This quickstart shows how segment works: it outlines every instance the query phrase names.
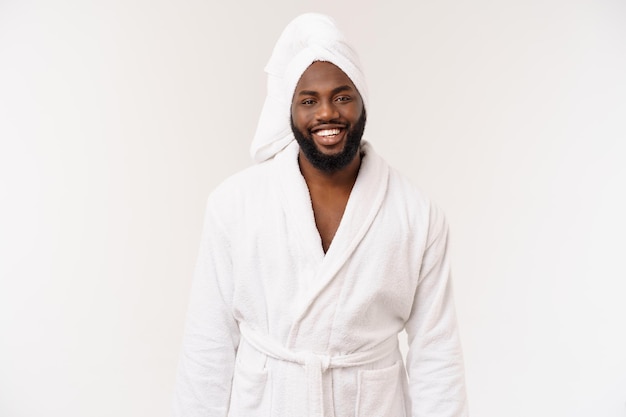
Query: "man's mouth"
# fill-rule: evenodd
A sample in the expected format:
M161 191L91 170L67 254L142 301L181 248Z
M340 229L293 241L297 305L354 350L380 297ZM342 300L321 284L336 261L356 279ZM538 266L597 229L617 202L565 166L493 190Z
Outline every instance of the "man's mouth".
M329 137L337 135L341 132L341 129L322 129L324 130L319 130L314 133L317 135L323 137Z
M345 128L337 126L338 127L323 127L317 128L312 130L312 135L319 144L326 146L331 146L335 145L341 141L344 135Z

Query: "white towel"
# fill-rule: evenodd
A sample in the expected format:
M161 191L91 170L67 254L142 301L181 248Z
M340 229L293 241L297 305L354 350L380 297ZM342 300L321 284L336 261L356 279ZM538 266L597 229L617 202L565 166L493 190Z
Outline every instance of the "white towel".
M331 62L342 70L352 81L362 97L365 108L368 108L368 95L365 80L357 54L349 44L330 17L315 13L307 13L297 17L289 23L282 33L275 46L271 57L265 68L268 77L266 98L250 150L251 155L255 162L261 162L273 157L294 139L290 124L290 109L295 88L302 74L313 62L320 61Z

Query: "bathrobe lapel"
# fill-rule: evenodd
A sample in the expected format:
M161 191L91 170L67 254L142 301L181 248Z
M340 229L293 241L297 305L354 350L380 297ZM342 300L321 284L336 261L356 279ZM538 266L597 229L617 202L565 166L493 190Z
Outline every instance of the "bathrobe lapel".
M295 232L297 236L295 240L299 246L301 258L309 260L310 264L316 268L324 261L325 255L322 247L321 238L316 227L310 197L306 183L300 172L297 160L299 147L294 140L288 147L276 156L276 164L274 174L274 179L279 185L279 193L280 203L283 208L288 227L290 232Z
M294 312L293 325L288 340L288 345L292 345L299 330L299 324L307 315L322 292L331 285L341 285L343 281L337 282L338 272L348 260L369 229L383 202L387 190L389 167L373 150L366 141L363 145L364 156L355 185L352 190L342 219L328 251L324 255L320 236L316 227L310 197L306 183L299 170L297 160L298 146L295 142L276 157L276 167L277 181L280 185L280 196L289 228L299 233L299 249L302 253L302 259L306 259L313 268L307 291Z

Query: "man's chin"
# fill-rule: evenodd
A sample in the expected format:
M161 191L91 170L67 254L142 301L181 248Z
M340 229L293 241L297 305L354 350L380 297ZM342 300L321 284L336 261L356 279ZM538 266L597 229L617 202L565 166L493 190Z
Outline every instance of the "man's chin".
M315 147L319 153L325 156L331 157L339 155L343 152L344 152L345 147L345 143L342 142L331 147L325 146L320 145L314 142L315 143Z
M316 145L310 146L310 141L308 146L300 146L305 158L317 169L324 172L333 173L339 171L347 166L353 159L358 151L358 147L356 150L348 150L343 144L340 148L334 149L321 149Z

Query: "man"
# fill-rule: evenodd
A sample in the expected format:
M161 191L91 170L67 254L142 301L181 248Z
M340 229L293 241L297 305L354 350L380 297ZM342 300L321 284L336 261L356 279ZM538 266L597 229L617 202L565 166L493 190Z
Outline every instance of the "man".
M268 94L251 151L259 164L226 180L209 198L201 248L191 296L184 344L177 382L175 415L189 417L228 416L445 417L467 416L462 361L449 278L447 250L447 227L440 211L404 178L390 168L362 138L368 105L364 79L355 54L328 16L306 13L290 23L281 36L268 63ZM406 368L408 382L396 336L406 328L410 344Z

